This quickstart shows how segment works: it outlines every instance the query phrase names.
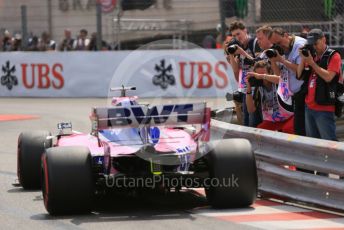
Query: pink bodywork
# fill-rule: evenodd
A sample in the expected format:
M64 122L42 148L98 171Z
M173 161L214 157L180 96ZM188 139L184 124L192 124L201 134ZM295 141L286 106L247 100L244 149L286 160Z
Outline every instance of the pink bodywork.
M195 152L197 149L197 143L193 139L190 134L183 130L170 128L160 128L161 134L159 140L155 145L155 149L159 152L176 152L187 149L191 152ZM64 136L60 138L57 144L59 146L76 146L80 145L88 147L90 151L92 156L99 156L104 155L104 150L103 146L99 146L97 137L89 134L73 134L69 136ZM143 142L134 141L127 145L124 145L118 142L110 142L103 136L99 133L101 141L109 143L111 156L113 157L117 155L131 154L136 152L143 146Z
M110 157L115 157L121 155L136 154L144 145L144 144L137 128L120 128L115 129L101 130L98 133L98 137L90 134L74 133L71 135L62 136L58 139L57 146L85 146L89 148L92 157L99 156L104 156L104 161L109 163ZM166 127L159 127L159 137L153 141L150 136L149 143L153 145L155 150L160 153L196 153L198 149L197 139L200 137L202 141L207 141L208 137L208 133L204 130L209 130L210 116L210 109L206 116L207 121L200 132L191 134L188 132L182 129ZM112 99L111 106L129 106L137 104L138 97L134 96L135 97L116 97ZM116 171L112 166L110 172L115 173Z

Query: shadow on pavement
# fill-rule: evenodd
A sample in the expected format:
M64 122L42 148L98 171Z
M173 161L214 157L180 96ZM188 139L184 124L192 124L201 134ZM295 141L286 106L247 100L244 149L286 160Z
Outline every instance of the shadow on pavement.
M195 219L188 210L208 205L205 197L197 195L197 194L190 191L180 191L182 192L160 193L145 193L134 197L130 196L112 194L96 198L94 204L94 209L90 214L65 216L51 216L47 213L34 215L30 219L37 220L54 220L71 219L71 223L78 225L83 223L102 222L125 221L159 220L168 219Z

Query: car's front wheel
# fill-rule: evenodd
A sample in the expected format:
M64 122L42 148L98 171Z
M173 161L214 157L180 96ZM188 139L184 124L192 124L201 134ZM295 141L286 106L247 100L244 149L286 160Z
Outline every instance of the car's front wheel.
M50 148L52 145L52 139L47 139L48 136L51 136L50 132L46 131L33 131L29 132L22 132L19 136L18 140L17 153L17 175L20 183L24 189L37 189L41 187L41 157L46 148Z

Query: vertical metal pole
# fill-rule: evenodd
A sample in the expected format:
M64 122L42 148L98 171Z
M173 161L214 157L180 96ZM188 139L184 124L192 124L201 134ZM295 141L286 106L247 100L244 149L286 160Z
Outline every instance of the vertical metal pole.
M117 3L117 33L116 31L117 37L117 44L118 50L121 50L121 46L120 35L121 29L120 25L121 26L120 22L121 14L121 10L122 0L118 0Z
M187 50L189 42L188 41L188 32L189 22L186 22L185 38L186 43L185 41L186 47L185 47Z
M97 49L100 50L102 49L102 12L101 5L99 1L97 1L96 8L96 13L97 17L96 15L97 21Z
M339 46L340 37L340 33L339 29L340 31L340 26L338 21L335 22L336 26L336 44L334 45Z
M255 9L254 18L256 23L261 21L261 0L256 0L254 1L255 7Z
M333 45L332 40L332 32L333 30L332 23L329 23L329 41L327 41L328 45Z
M114 19L115 15L115 13L114 13L112 18L111 21L111 40L112 46L110 47L115 48L115 46L113 45L115 41L115 23L113 19Z
M21 48L23 51L27 49L28 36L27 31L27 7L26 5L22 5L21 8L21 21L22 39Z
M53 37L52 22L52 0L47 0L48 10L48 31L50 35L51 39Z
M225 0L219 0L219 9L220 17L221 31L221 35L222 41L225 41L226 36L226 32L225 15L225 11L223 1Z

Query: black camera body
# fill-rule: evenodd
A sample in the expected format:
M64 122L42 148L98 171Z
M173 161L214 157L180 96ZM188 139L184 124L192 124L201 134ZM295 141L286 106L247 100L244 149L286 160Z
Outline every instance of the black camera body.
M243 101L243 93L238 91L234 91L232 97L233 95L233 100L238 103L242 103Z
M234 54L238 48L238 45L235 44L235 45L228 46L226 49L226 52L229 54Z
M253 59L252 59L245 57L243 60L243 64L246 65L250 66L254 66L255 63L259 61L263 60L263 58L257 57Z
M254 77L250 77L248 80L249 83L251 87L258 87L263 86L263 80L261 79L257 79Z
M284 50L279 46L274 44L271 48L266 50L265 53L268 58L270 58L277 57L277 53L280 53L278 54L282 55L284 54Z
M233 38L227 45L225 48L225 52L227 55L232 54L234 54L238 48L238 47L242 45L240 43L237 39Z
M277 51L274 49L267 49L265 52L265 53L268 58L272 58L277 56Z
M314 45L306 44L301 50L302 54L306 57L308 57L309 56L308 51L309 51L312 57L315 57L316 56L316 52L313 46Z
M246 65L253 66L257 60L255 59L244 58L243 60L243 64Z

